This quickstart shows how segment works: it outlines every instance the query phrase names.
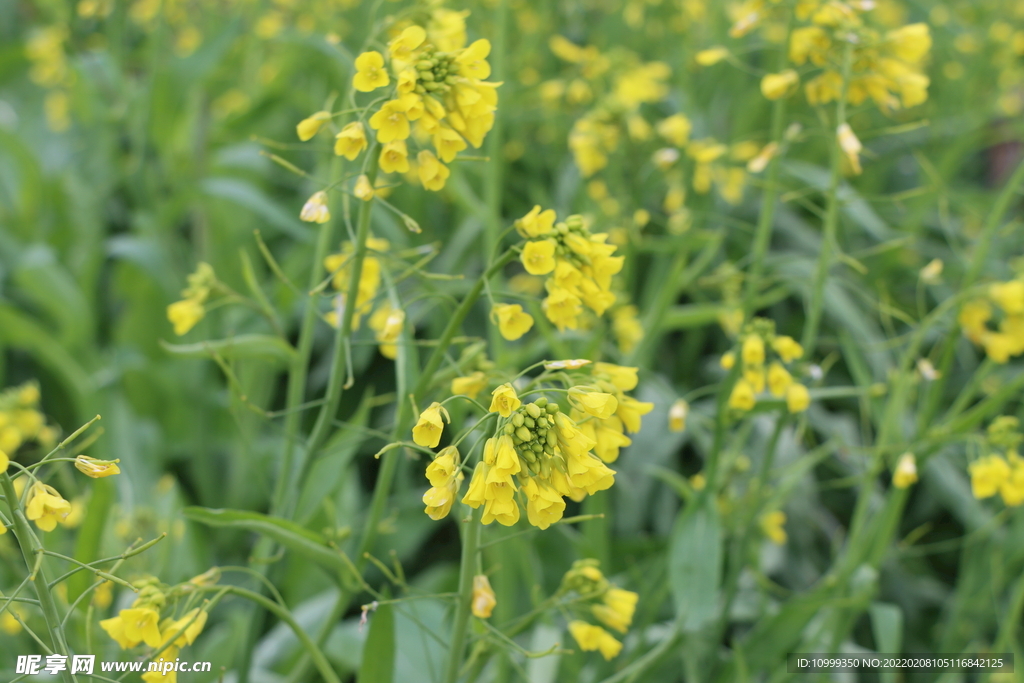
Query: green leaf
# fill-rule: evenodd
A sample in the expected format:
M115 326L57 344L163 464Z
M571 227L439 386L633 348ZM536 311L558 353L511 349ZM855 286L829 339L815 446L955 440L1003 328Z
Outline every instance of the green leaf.
M202 189L207 195L232 202L256 214L270 225L293 238L303 242L310 242L310 233L298 219L298 209L292 215L276 203L254 184L237 178L221 177L209 177L200 182Z
M195 358L209 358L214 352L226 359L260 359L288 364L294 360L296 353L293 347L285 341L277 337L259 334L245 334L226 339L205 341L191 344L174 344L161 340L161 346L171 354Z
M720 579L722 559L720 522L714 500L710 495L699 495L681 511L673 529L669 550L670 583L678 617L686 630L698 630L708 625L717 615L720 598Z
M325 569L337 573L347 570L347 565L337 551L327 545L326 540L321 536L290 521L254 512L226 509L212 509L200 507L187 507L182 511L187 518L208 526L237 528L261 534L270 538L290 550L318 564Z
M395 663L395 624L391 604L382 604L369 616L369 631L363 650L362 661L357 677L357 683L392 683L394 675Z

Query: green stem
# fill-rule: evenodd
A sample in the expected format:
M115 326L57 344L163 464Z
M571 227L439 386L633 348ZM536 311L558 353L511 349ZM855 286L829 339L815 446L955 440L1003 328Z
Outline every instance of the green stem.
M778 195L778 181L780 165L780 153L786 110L786 97L773 101L771 125L771 142L778 146L769 162L762 194L762 204L755 232L751 266L746 282L742 306L745 322L754 314L754 304L763 274L765 258L770 244L776 203ZM784 49L782 53L783 63L786 58Z
M33 532L19 504L12 480L6 471L0 474L0 482L14 526L15 535L28 571L32 573L32 580L51 640L51 648L54 653L67 657L71 654L61 629L61 619L49 587L45 565L40 561L45 550ZM76 683L77 678L71 675L70 670L66 668L60 673L64 683Z
M481 295L486 281L500 271L515 255L515 250L509 249L493 263L480 277L454 312L426 364L412 393L412 397L422 397L428 390L435 374L440 367L448 348L471 309ZM354 562L356 569L361 571L366 564L366 555L375 543L400 460L400 449L394 449L383 454L381 467L376 480L369 509ZM408 396L399 398L392 441L398 441L412 426L411 403ZM342 615L355 593L342 589L332 610L333 622ZM289 683L303 680L308 664L300 661L289 679ZM330 626L326 625L322 640L328 636Z
M458 595L446 668L442 683L457 683L462 662L472 603L473 579L476 573L481 525L482 508L478 508L470 515L463 532L463 538Z
M959 289L964 291L976 282L982 271L996 233L1010 204L1024 183L1024 162L1021 162L996 199L988 216L974 250L971 262ZM952 368L956 344L960 334L959 325L955 323L944 338L939 368L940 376L931 384L919 422L920 427L928 426L938 409L945 386Z
M847 42L844 51L842 75L843 82L841 95L837 104L837 121L831 135L831 158L830 183L827 195L827 208L823 229L823 233L811 295L811 300L801 342L804 349L805 357L810 358L817 343L824 302L828 273L833 260L832 247L836 240L839 204L838 189L841 178L841 166L842 152L835 131L846 122L846 101L852 61L852 43Z
M367 248L367 240L369 233L374 200L361 202L357 222L357 230L354 255L350 263L349 281L345 297L343 314L339 330L335 338L334 352L328 384L327 393L307 442L305 462L310 461L325 439L335 416L345 382L345 377L348 370L347 356L349 352L353 323L357 314L357 304L360 284ZM366 174L372 187L377 175L378 159L375 146L370 146L368 167ZM300 476L305 463L300 463L298 468Z
M502 208L501 203L503 191L504 163L503 145L504 141L503 109L499 109L496 113L494 124L487 137L487 155L489 159L486 168L484 199L487 210L487 223L484 233L484 244L486 259L495 254L500 243L502 228ZM498 0L495 17L495 31L492 37L492 50L490 56L494 80L508 84L505 74L506 68L506 60L508 0ZM496 326L490 325L489 330L489 342L496 361L501 365L506 345Z

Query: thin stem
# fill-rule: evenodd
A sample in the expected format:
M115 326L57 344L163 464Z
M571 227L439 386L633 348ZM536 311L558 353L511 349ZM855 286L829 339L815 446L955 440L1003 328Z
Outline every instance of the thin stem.
M53 652L68 657L70 651L60 626L61 620L48 584L46 569L40 562L44 549L32 530L19 504L11 477L4 471L0 476L0 487L3 491L11 517L14 523L15 534L27 569L32 572L34 586L50 637ZM77 683L76 677L72 676L69 670L65 669L60 673L64 683ZM88 424L63 442L54 452L58 450L88 426Z
M317 450L326 438L338 406L345 383L344 378L350 364L347 361L354 320L357 314L359 289L367 248L374 199L369 200L361 202L357 222L357 231L353 258L349 266L349 281L345 297L344 308L340 327L336 336L331 368L325 402L321 406L316 421L308 439L305 462L310 461ZM377 174L378 160L375 146L370 147L366 174L372 187ZM304 463L297 468L300 481Z
M837 104L837 119L832 133L830 183L827 195L827 207L817 265L811 293L811 299L801 342L805 352L805 357L811 357L818 340L819 329L823 311L825 292L829 270L833 260L832 247L836 240L839 204L838 190L841 178L841 164L842 152L835 131L846 122L846 101L852 61L852 43L847 42L844 51L842 74L843 83L842 92Z
M476 573L479 549L479 539L482 526L480 522L482 515L482 508L477 507L469 517L464 528L457 603L453 624L447 663L443 683L456 683L461 667L472 604L473 579Z

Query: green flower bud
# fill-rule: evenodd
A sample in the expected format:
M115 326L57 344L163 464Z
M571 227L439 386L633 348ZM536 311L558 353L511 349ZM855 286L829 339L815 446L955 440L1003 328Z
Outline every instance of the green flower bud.
M548 403L548 398L542 396L542 397L538 398L534 403L537 407L542 409L546 407Z
M539 418L542 412L541 408L535 403L525 404L524 408L531 418Z
M525 427L520 427L515 430L515 436L522 442L527 442L533 439L533 434Z
M517 428L523 426L524 422L524 415L520 412L515 412L511 417L511 421L513 425Z

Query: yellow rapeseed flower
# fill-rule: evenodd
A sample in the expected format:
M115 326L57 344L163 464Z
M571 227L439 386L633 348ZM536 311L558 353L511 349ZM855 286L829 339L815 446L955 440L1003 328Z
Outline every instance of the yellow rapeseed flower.
M168 320L172 323L175 334L181 336L190 331L205 315L205 310L202 303L192 299L185 299L170 304L167 308L167 314Z
M444 187L447 179L450 175L450 171L445 165L441 163L433 153L428 150L421 150L418 154L417 158L418 168L418 174L421 182L425 189L433 191L439 191Z
M497 412L504 418L508 418L512 412L516 410L520 407L521 403L514 388L509 383L505 383L496 388L492 393L492 401L489 408L489 412Z
M413 427L413 439L416 444L424 447L433 448L438 445L443 429L442 417L450 424L450 417L447 411L440 403L434 402L420 414L417 424Z
M969 465L969 472L971 479L971 487L973 496L978 499L988 498L996 494L1010 475L1010 468L1005 459L997 455L989 455L979 459Z
M520 304L496 304L492 311L492 316L497 318L499 330L503 338L512 341L518 339L531 329L534 323L533 317L524 311Z
M754 388L744 379L739 379L734 385L729 397L728 402L729 407L735 409L743 411L749 411L755 406L756 401Z
M475 398L486 386L487 382L485 374L479 370L466 376L456 377L452 380L451 391L452 395L465 395L471 398Z
M622 644L601 627L579 620L573 620L569 625L570 632L582 651L592 651L599 650L606 660L610 660L620 653Z
M327 194L323 191L318 191L311 196L302 207L300 214L300 219L307 222L313 222L321 224L330 221L330 213L327 204Z
M545 275L555 270L555 250L557 245L555 241L551 239L528 241L521 252L521 260L527 272L533 275Z
M728 57L730 53L727 48L720 46L716 46L698 52L695 56L696 63L702 66L711 66L719 62Z
M120 460L108 461L95 459L84 455L78 455L75 460L74 466L81 472L92 478L97 479L119 474L120 470L117 464Z
M52 531L58 522L66 519L71 512L71 504L60 495L54 488L36 481L30 489L26 510L26 517L35 523L38 528L43 531Z
M786 392L786 401L789 412L794 413L806 411L810 404L810 395L806 386L798 383L794 383L789 386Z
M773 73L765 75L761 80L760 87L762 93L764 97L770 100L777 100L792 94L796 89L799 84L799 77L796 71L788 69L779 73Z
M313 138L319 131L326 122L330 121L332 114L328 111L319 111L309 117L301 121L297 125L297 132L298 136L301 141L307 141Z
M472 603L472 611L473 615L479 618L489 618L497 602L493 589L492 589L487 576L482 575L475 575L473 579Z
M334 149L335 154L353 160L367 147L368 143L364 127L361 122L356 121L348 124L336 135Z
M915 457L913 453L908 452L901 455L893 472L892 482L895 487L901 489L907 488L918 480L918 477Z
M788 538L784 526L786 520L786 516L784 512L777 510L765 514L760 519L760 526L767 537L776 545L784 545Z
M677 399L671 406L668 413L668 418L669 430L677 433L685 431L687 418L689 413L689 403L683 399Z
M384 58L378 51L369 51L361 54L355 60L356 73L353 78L353 84L357 91L370 92L380 87L388 86L390 80L384 65Z

